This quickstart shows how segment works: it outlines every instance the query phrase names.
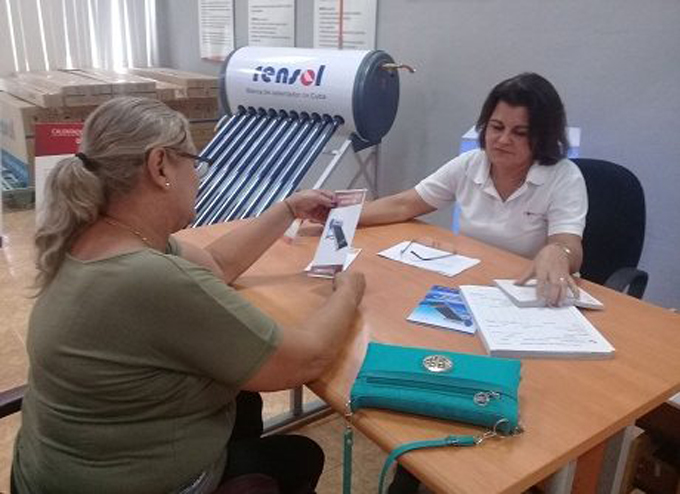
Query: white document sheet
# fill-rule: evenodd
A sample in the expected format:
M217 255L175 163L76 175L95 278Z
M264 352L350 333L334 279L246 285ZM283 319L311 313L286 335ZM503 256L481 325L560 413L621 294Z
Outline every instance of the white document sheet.
M411 241L405 241L378 253L381 256L396 261L423 269L436 272L451 277L455 276L465 270L478 264L480 260L456 254L424 245Z
M228 54L235 49L234 22L234 0L199 0L198 5L198 9L200 56L203 58L215 61L223 61Z
M460 288L477 324L479 332L490 355L502 357L601 358L613 357L615 349L574 306L555 308L518 308L498 287L466 285Z
M248 46L264 46L291 47L295 46L295 0L249 0L248 5Z
M343 0L343 21L342 46L340 46L340 38L339 34L340 24L339 20L340 16L339 7L341 2L337 0L314 0L313 47L318 48L366 50L375 49L377 21L377 0Z

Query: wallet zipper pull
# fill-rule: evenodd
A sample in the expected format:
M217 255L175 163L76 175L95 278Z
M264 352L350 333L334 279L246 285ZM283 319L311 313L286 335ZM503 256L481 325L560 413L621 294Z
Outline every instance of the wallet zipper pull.
M476 393L473 397L473 402L477 405L483 407L487 406L492 399L499 399L501 395L497 392L493 391L485 391Z

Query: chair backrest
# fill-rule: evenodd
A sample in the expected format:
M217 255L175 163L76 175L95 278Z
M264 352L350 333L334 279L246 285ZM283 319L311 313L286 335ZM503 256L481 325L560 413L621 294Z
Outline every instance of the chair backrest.
M637 267L641 255L645 232L646 213L644 192L638 178L623 166L604 160L581 158L571 159L580 169L584 177L588 195L589 207L583 239L584 260L581 269L581 274L586 279L603 285L616 269L626 267Z
M27 387L25 384L5 391L0 391L0 419L20 411L23 397Z

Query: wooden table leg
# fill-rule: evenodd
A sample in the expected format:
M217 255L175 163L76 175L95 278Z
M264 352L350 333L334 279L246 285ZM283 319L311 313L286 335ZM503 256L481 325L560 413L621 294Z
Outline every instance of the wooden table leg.
M605 441L590 450L578 458L572 486L572 494L594 494L597 492L598 484L603 462L606 445Z

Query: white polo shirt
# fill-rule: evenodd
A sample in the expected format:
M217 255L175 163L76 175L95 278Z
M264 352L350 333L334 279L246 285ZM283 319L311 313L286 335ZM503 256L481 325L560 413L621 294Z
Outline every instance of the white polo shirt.
M546 166L535 163L530 168L525 181L506 201L502 200L496 189L490 176L490 166L485 151L477 149L462 154L445 164L415 187L417 192L425 202L438 209L457 202L461 208L460 223L461 233L528 258L533 258L546 243L548 236L561 233L567 233L583 236L588 205L585 183L579 168L568 159L564 159L552 166Z

